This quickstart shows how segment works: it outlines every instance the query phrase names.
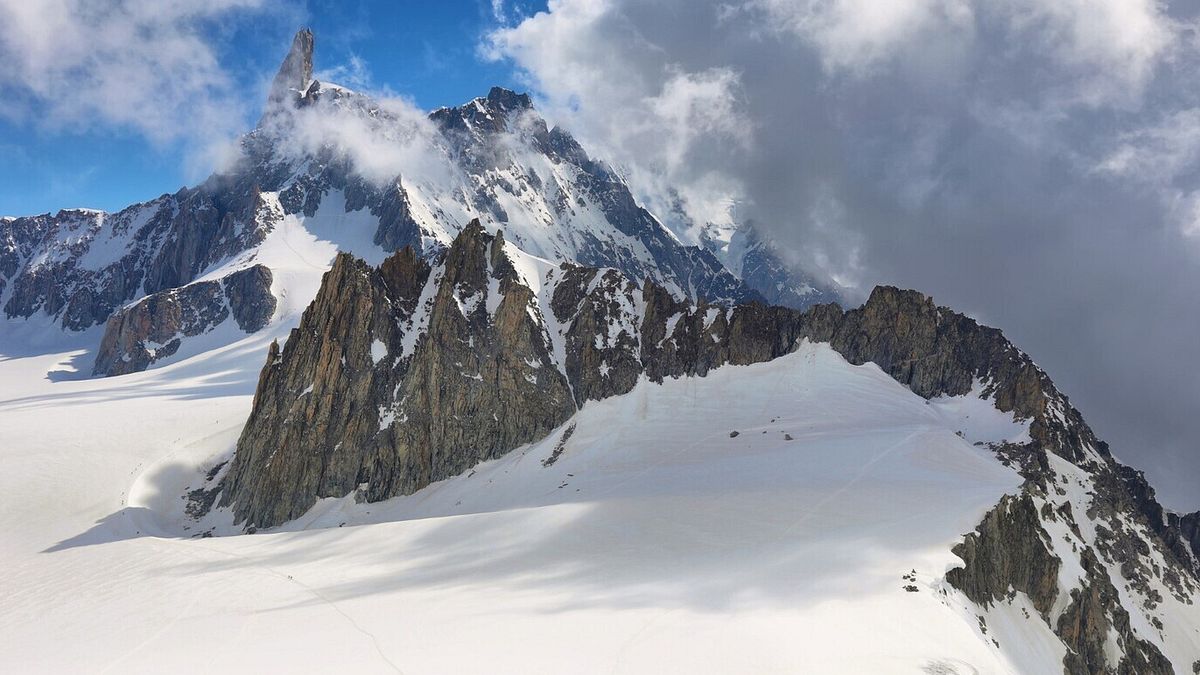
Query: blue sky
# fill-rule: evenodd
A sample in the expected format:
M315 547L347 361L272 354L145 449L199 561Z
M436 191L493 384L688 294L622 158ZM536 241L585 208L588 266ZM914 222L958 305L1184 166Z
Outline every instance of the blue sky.
M232 80L224 95L243 106L239 131L252 127L266 84L286 52L292 35L301 26L309 26L316 35L316 67L319 72L341 67L340 79L365 76L367 87L407 96L423 109L456 105L483 94L493 85L521 88L510 63L487 61L478 53L482 37L505 17L511 20L544 9L544 0L504 3L498 19L489 0L350 2L314 0L280 8L242 10L223 14L202 26L202 36ZM33 97L17 97L17 114L0 115L0 215L26 215L79 206L115 210L201 180L209 171L212 162L192 156L186 137L151 140L143 130L102 118L45 124L46 104Z

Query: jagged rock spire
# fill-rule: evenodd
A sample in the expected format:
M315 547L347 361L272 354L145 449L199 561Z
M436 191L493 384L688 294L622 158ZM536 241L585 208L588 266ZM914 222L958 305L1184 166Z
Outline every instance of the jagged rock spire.
M305 28L297 32L293 40L290 50L273 81L268 100L269 109L297 99L306 91L312 79L313 67L312 62L314 39L311 30Z

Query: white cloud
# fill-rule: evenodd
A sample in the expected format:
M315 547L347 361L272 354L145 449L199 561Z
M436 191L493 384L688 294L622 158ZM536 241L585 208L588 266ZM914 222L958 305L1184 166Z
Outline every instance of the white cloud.
M1156 196L1168 207L1169 218L1179 232L1194 243L1200 240L1200 108L1188 108L1176 111L1144 126L1121 133L1093 168L1094 173L1143 188Z
M748 144L750 137L749 121L743 118L738 107L739 75L728 68L715 68L695 73L688 73L672 67L672 72L658 93L643 100L650 116L637 126L641 136L655 135L659 152L668 174L678 171L687 159L687 151L696 144L715 137L731 140L741 145Z
M1180 27L1166 15L1164 5L1154 0L1009 0L992 9L1008 22L1014 33L1014 38L1042 51L1073 81L1078 102L1091 105L1128 101L1139 96L1159 65L1171 56L1180 38Z
M358 173L377 185L385 185L403 174L410 179L444 184L456 174L441 146L441 137L424 112L403 98L374 98L377 107L368 108L353 102L346 103L330 98L320 100L316 105L287 109L286 113L269 118L265 130L276 137L276 150L299 161L329 150L351 161Z
M1097 166L1097 171L1144 182L1168 183L1176 178L1182 172L1195 168L1200 157L1200 108L1190 108L1172 113L1156 123L1121 134L1115 148L1109 151Z
M336 65L330 68L314 72L313 78L322 82L335 83L359 91L367 92L374 88L373 77L365 61L359 55L351 54L346 63Z
M490 0L490 7L493 21L502 26L509 25L509 19L507 9L504 0Z
M826 66L832 69L845 69L862 73L913 48L932 49L930 38L949 43L970 41L974 14L969 0L892 0L885 2L869 0L755 0L747 5L749 10L761 12L762 27L773 31L791 33L816 45Z
M0 84L10 94L4 114L53 129L86 130L102 124L133 131L158 144L183 141L196 152L207 152L244 127L247 112L205 31L221 21L264 9L264 0L133 0L119 1L57 0L0 0Z
M740 11L757 19L757 30L794 36L814 46L827 69L861 75L874 74L893 66L933 70L943 78L954 67L965 75L969 66L987 71L1019 59L1032 61L1039 72L1029 71L1029 77L1049 77L1050 85L1041 94L1055 104L1103 105L1136 99L1157 69L1176 50L1184 28L1168 17L1162 4L1156 0L860 0L753 0ZM984 60L973 59L978 40L985 34L1000 40L1011 49L990 52Z
M1186 195L1178 195L1178 220L1181 233L1194 243L1200 244L1200 190Z

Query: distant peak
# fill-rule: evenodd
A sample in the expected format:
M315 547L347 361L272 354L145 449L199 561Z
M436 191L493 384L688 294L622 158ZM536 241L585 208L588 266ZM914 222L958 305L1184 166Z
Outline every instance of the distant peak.
M314 39L312 31L305 27L296 33L289 52L282 63L272 85L268 105L276 105L299 98L307 89L312 79Z
M502 87L492 87L486 96L477 97L459 107L445 107L437 109L430 114L431 119L447 128L488 133L502 132L508 130L510 122L533 110L533 101L527 93L518 93Z
M511 90L500 87L492 87L487 95L486 100L491 106L501 111L506 112L514 110L524 110L533 108L531 97L526 93L517 93Z

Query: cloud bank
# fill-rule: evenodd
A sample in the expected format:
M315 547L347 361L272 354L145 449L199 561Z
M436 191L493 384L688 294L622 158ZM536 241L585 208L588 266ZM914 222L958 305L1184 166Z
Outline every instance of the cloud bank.
M1200 87L1193 76L1200 61L1196 6L1147 0L753 0L739 4L714 0L553 0L546 11L491 33L485 45L489 56L511 60L542 99L549 115L622 168L659 213L674 205L698 222L736 215L768 231L811 271L852 286L860 297L878 282L918 288L1005 331L1043 365L1122 458L1146 470L1167 504L1182 509L1200 508L1200 415L1200 378L1193 347L1200 332L1200 165Z

